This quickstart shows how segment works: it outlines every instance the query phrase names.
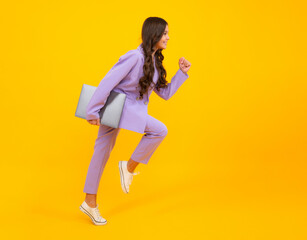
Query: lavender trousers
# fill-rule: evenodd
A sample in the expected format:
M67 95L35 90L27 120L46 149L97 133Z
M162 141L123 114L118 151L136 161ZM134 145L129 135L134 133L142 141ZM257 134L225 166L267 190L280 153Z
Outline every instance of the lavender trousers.
M83 191L85 193L93 194L97 194L98 189L99 185L100 179L111 152L115 144L117 136L121 128L114 128L103 125L99 126L98 136L95 141L94 152L89 166ZM131 159L135 161L140 163L147 164L149 160L162 141L166 136L168 131L165 124L149 115L147 115L146 123L145 132L135 150L131 156Z

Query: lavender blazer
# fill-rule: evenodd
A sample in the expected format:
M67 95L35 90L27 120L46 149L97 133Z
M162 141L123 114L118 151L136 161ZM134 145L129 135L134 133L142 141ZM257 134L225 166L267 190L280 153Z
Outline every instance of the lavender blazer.
M120 57L118 62L114 65L100 82L88 104L86 118L88 120L99 118L99 111L104 105L109 95L112 90L126 94L126 99L119 124L119 128L123 128L143 134L146 126L146 117L148 113L148 109L149 97L153 91L163 99L168 100L177 90L189 76L187 73L183 73L179 68L175 75L172 78L170 83L168 83L166 88L160 88L160 92L155 88L153 89L149 88L148 92L144 94L142 100L138 99L140 87L138 85L139 79L143 76L144 54L141 43L137 48L129 51ZM158 71L154 65L155 71L153 78L154 83L156 84L158 80Z

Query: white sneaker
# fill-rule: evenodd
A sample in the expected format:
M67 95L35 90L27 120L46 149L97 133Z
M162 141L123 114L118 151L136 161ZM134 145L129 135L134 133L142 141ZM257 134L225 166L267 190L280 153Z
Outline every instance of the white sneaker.
M103 218L100 214L98 207L98 203L97 206L95 208L89 207L87 203L85 201L79 206L80 210L89 216L95 225L103 225L107 223L107 220Z
M128 161L119 161L119 167L122 190L125 192L123 193L128 193L129 191L129 187L132 182L133 176L139 174L139 172L135 173L130 173L127 168L127 165Z

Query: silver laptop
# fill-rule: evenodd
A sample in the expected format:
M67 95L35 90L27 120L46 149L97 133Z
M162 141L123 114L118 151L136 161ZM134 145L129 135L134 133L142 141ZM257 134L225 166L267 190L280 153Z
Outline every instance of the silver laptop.
M126 94L117 92L113 90L112 90L103 108L99 111L99 115L101 120L100 123L107 126L115 128L118 128L121 116L126 98ZM86 112L87 106L93 95L97 87L91 86L92 85L83 84L76 111L74 116L81 118L86 119Z

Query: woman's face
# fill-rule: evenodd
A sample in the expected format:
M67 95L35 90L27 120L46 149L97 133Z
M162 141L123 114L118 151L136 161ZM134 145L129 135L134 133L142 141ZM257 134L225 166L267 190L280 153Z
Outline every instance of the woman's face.
M159 49L165 49L167 45L167 42L169 39L168 33L169 29L168 31L168 26L167 24L161 39L160 40L156 45L156 48Z

